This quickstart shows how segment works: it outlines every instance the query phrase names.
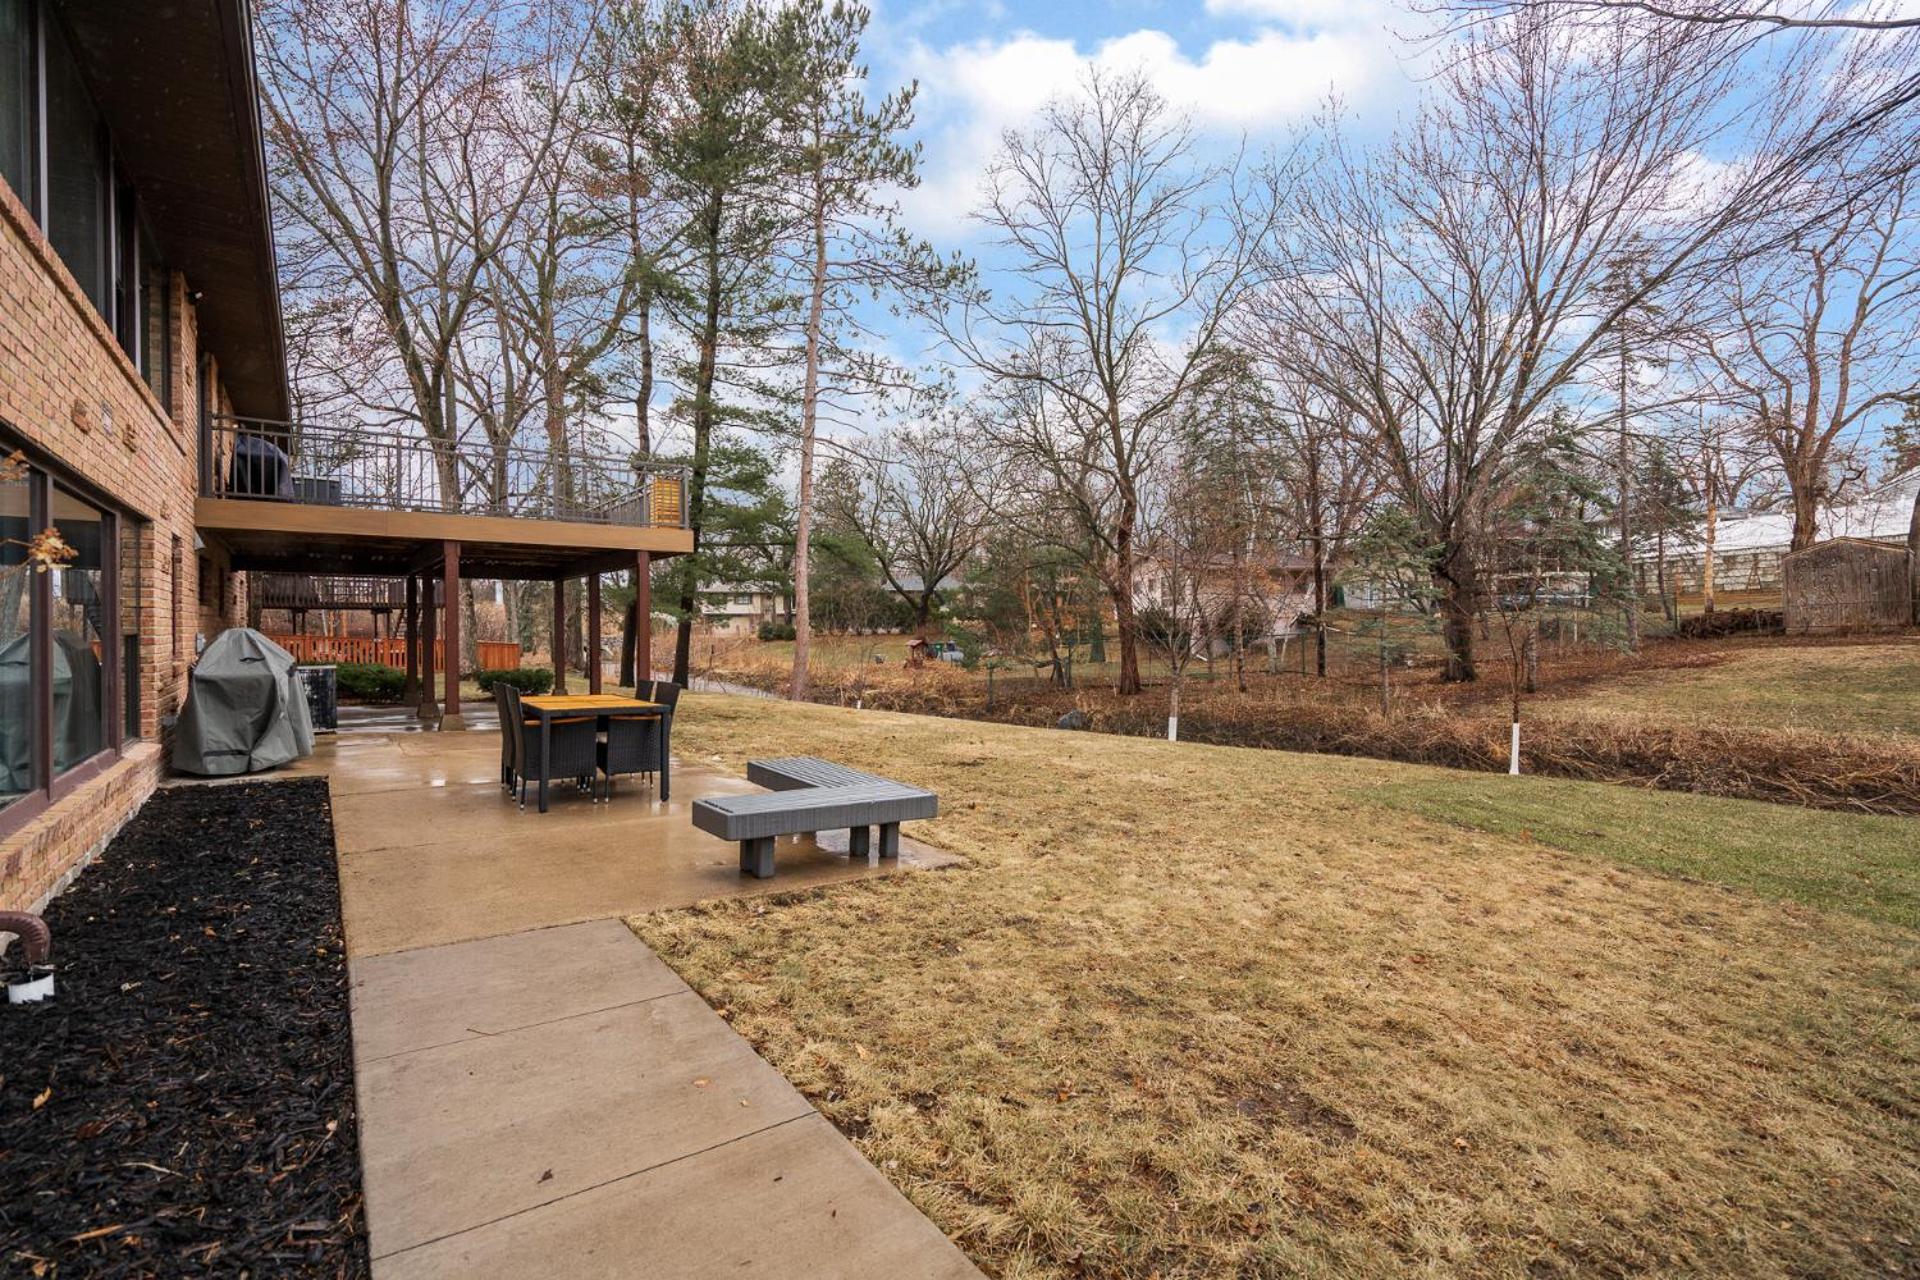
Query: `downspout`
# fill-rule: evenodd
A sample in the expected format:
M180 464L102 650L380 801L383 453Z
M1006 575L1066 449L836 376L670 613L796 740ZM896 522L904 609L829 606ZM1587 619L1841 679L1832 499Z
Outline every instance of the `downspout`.
M49 928L40 916L24 912L0 912L0 934L11 934L20 938L27 965L27 977L21 981L7 983L8 1004L35 1003L53 995L53 975L50 968L43 972L51 952L52 938Z

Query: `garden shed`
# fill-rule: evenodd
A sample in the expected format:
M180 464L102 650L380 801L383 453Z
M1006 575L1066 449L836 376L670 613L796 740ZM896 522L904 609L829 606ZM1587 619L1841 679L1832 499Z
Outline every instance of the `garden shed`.
M1913 585L1907 548L1900 542L1844 537L1831 539L1787 555L1784 561L1784 629L1790 634L1887 630L1907 627L1913 618Z

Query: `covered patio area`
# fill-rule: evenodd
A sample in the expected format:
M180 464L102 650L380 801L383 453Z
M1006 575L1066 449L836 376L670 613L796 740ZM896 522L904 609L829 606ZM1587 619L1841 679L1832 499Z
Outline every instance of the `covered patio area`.
M422 723L407 709L342 708L342 732L321 737L314 756L283 772L330 779L349 954L360 957L584 921L633 915L718 898L773 892L895 872L896 864L872 857L849 860L845 831L781 839L776 852L777 876L767 881L740 874L738 846L693 829L688 811L701 797L757 791L747 781L700 760L676 759L669 803L639 779L622 779L609 802L599 803L567 786L556 787L549 813L522 808L499 787L499 740L492 708L469 712L466 732L421 732ZM957 859L904 837L897 869L907 871L947 865Z

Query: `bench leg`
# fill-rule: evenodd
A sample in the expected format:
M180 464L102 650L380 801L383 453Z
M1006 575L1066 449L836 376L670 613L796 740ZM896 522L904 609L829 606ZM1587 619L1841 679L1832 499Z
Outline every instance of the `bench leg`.
M883 859L899 858L899 823L889 823L880 826L879 856Z
M741 840L740 871L762 879L771 878L775 875L774 853L775 837L769 837Z
M848 839L850 860L856 859L864 862L869 857L871 828L867 826L849 828Z

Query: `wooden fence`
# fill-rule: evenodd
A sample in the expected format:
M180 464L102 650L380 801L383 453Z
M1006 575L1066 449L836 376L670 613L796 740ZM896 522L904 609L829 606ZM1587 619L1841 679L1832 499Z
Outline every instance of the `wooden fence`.
M403 669L406 663L405 640L400 637L378 637L274 634L269 637L303 663L360 663L381 664ZM521 665L521 645L509 642L480 642L476 645L478 670L514 669ZM444 646L437 643L434 650L436 672L444 669Z

